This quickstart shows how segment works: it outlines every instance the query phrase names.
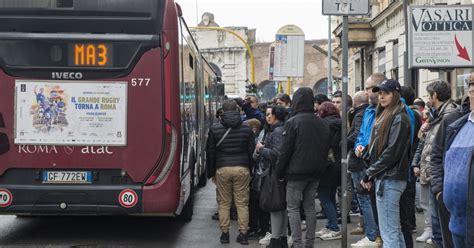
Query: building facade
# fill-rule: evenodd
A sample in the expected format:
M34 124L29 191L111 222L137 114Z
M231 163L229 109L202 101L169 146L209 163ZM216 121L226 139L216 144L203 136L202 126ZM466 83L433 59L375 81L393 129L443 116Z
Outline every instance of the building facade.
M246 85L251 82L252 67L246 46L237 38L228 32L219 30L193 29L192 33L204 57L221 73L223 81L225 85L225 91L228 96L246 96ZM278 92L278 84L281 84L281 89L287 94L287 80L279 82L269 76L270 58L270 48L273 42L262 42L256 43L255 38L256 30L245 27L226 27L224 28L236 33L249 44L254 55L255 69L255 83L258 87L258 95L264 100L271 100ZM320 51L327 51L327 40L306 40L304 47L304 78L292 78L290 82L290 96L298 87L311 87L316 92L327 92L328 64L328 58L326 53ZM202 20L197 27L219 27L211 13L203 13ZM336 57L332 63L332 74L334 76L339 74L337 61ZM336 89L340 86L336 83L333 88ZM333 41L333 47L338 46ZM318 46L319 50L313 48Z

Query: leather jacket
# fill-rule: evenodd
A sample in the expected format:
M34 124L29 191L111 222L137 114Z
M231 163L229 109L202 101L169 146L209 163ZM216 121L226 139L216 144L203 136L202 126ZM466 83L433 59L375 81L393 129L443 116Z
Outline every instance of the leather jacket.
M370 167L366 170L366 174L369 178L401 180L407 180L409 163L411 150L410 129L410 121L405 109L401 108L393 117L388 134L388 138L386 143L383 147L383 150L378 157L379 152L377 148L380 140L378 129L378 126L374 126L375 130L374 134L375 136L375 141L370 153Z

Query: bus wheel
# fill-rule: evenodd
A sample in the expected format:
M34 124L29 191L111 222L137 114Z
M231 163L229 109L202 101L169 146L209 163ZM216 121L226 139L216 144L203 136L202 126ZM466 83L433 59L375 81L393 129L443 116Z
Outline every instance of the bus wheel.
M191 191L189 197L182 210L182 211L178 217L181 220L188 222L192 220L194 203L194 189L193 191L191 186Z

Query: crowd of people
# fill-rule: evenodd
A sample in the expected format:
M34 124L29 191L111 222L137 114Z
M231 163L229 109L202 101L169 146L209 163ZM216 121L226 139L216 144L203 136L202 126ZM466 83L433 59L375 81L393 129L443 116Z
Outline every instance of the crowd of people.
M474 223L474 75L469 79L468 92L459 105L452 101L450 84L439 79L427 85L428 98L426 102L419 98L415 99L414 90L380 73L374 73L364 82L365 90L357 92L344 103L341 91L328 96L321 94L315 96L310 88L303 87L295 91L291 99L287 94L278 94L272 102L259 104L257 96L226 100L216 115L218 120L209 131L207 146L207 175L216 185L218 210L216 214L221 230L220 243L230 243L229 231L231 211L235 207L239 230L236 242L246 245L249 239L260 239L259 243L268 247L313 247L315 239L332 240L341 238L340 218L351 218L340 215L341 188L341 125L347 125L348 175L347 179L351 212L360 214L359 224L349 233L361 234L362 238L350 247L413 247L415 242L425 242L427 247L461 248L474 246L474 234L468 231ZM419 193L419 209L424 215L424 232L413 241L412 235L416 227L416 197ZM341 117L343 103L348 105L348 122L343 124ZM325 228L316 231L316 220L327 218ZM315 198L319 198L322 211L317 214Z

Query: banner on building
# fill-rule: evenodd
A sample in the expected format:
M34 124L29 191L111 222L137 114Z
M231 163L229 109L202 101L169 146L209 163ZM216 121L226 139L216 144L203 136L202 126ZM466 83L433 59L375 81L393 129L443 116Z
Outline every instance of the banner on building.
M50 81L17 80L15 87L16 92L15 105L15 144L65 145L90 145L125 146L127 134L126 124L127 110L127 82L90 82Z
M409 20L409 68L449 68L470 67L474 67L473 56L474 49L473 44L473 10L474 5L450 5L446 6L414 6L410 7Z

